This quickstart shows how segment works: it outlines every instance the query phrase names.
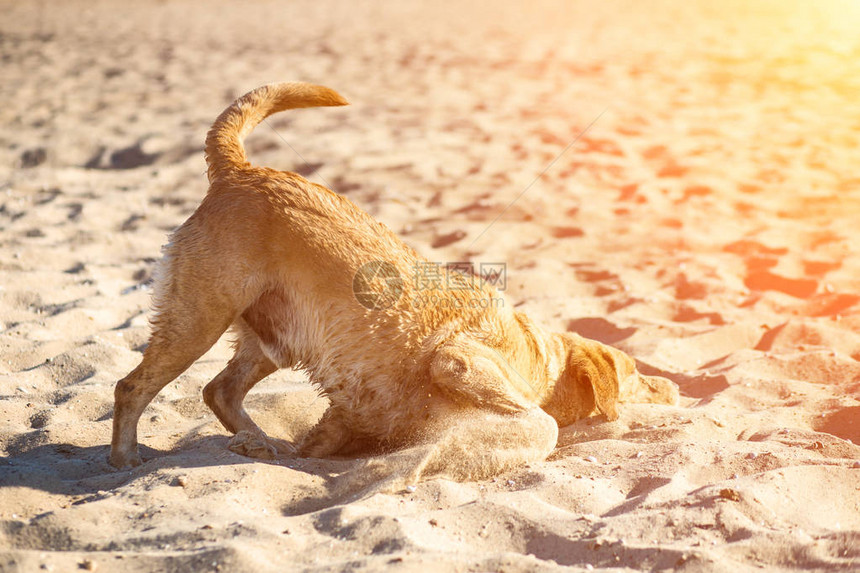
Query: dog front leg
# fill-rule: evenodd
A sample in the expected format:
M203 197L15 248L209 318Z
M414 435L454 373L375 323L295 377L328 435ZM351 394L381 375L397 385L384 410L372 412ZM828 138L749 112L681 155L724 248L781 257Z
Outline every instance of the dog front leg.
M476 409L455 410L434 421L432 427L426 430L424 443L402 450L368 460L358 472L366 482L377 481L378 485L373 491L394 492L427 479L443 478L461 482L486 479L529 463L542 461L554 450L558 437L558 426L554 419L538 407L512 414L499 414Z
M329 407L318 422L303 439L298 449L299 455L303 457L324 458L335 454L350 442L353 437L353 433L346 422L342 409L334 405Z
M225 369L208 384L203 391L204 400L226 429L235 434L228 446L230 450L241 455L261 459L275 459L279 456L287 456L295 454L295 447L287 441L268 436L253 420L245 410L242 404L244 397L254 385L277 368L263 353L256 336L245 331L241 336L237 352Z

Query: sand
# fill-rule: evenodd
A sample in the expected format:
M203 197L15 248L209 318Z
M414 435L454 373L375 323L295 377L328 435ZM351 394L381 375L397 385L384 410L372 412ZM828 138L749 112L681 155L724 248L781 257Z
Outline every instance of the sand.
M566 569L723 571L860 569L860 394L860 40L857 2L552 2L333 2L6 2L0 29L0 571L200 571L552 571ZM575 331L628 351L646 373L668 376L682 388L681 406L628 405L613 424L596 417L562 429L557 450L548 459L477 484L432 480L401 492L369 494L357 460L249 460L227 451L227 433L203 404L199 391L231 355L227 338L160 394L140 420L143 466L119 473L106 464L115 382L138 363L146 337L152 269L168 233L190 215L206 190L202 144L210 123L233 98L265 82L310 80L336 88L354 103L348 108L296 111L271 118L247 142L254 163L298 171L350 198L435 262L506 263L506 300L552 329ZM290 440L303 435L327 406L298 372L279 371L249 395L248 408L268 432Z

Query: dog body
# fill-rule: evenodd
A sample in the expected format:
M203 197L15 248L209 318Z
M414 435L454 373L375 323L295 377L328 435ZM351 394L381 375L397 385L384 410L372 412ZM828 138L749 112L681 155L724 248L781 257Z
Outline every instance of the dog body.
M678 390L668 380L640 376L632 359L620 351L570 333L550 334L507 306L493 287L454 273L430 284L416 284L416 269L427 261L350 201L295 174L249 166L241 141L267 115L289 108L346 104L338 94L321 86L295 83L265 86L246 94L221 114L207 137L210 190L195 213L173 234L156 280L151 338L140 365L117 384L110 463L118 467L138 465L136 426L145 406L166 385L206 352L231 325L237 335L236 353L227 366L204 390L204 399L233 437L232 450L261 459L296 454L314 457L420 445L410 471L412 481L428 475L447 475L455 479L478 479L547 456L556 443L558 428L597 411L614 420L618 400L676 403ZM331 403L321 420L297 446L265 435L241 407L245 393L267 374L284 367L303 368Z

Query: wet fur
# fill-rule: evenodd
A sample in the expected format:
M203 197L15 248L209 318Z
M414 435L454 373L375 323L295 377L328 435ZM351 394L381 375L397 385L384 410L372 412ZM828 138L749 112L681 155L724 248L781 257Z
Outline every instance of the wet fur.
M559 427L599 411L611 420L617 418L617 403L629 400L675 404L678 390L669 380L640 376L631 357L615 349L570 333L549 333L505 304L492 286L466 282L461 290L438 285L426 290L413 283L417 263L427 261L350 201L297 175L249 165L241 141L265 116L289 108L346 104L336 92L302 82L265 86L244 95L219 116L208 136L206 148L210 189L196 212L175 232L165 250L156 285L151 339L139 366L117 384L110 462L117 467L138 466L137 423L148 402L233 327L238 339L236 353L223 372L204 388L203 399L232 434L232 450L261 459L287 455L325 457L360 450L404 450L397 465L413 481L436 474L462 480L485 478L515 466L545 458L555 446ZM243 396L264 376L285 367L302 368L331 402L318 424L296 445L265 435L242 408ZM362 266L373 261L389 262L402 278L402 293L390 308L369 309L359 303L353 291L353 279ZM430 294L437 303L421 303Z

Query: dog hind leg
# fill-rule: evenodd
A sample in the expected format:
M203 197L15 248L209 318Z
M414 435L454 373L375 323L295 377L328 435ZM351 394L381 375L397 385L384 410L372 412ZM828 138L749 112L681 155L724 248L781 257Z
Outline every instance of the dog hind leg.
M141 461L138 451L137 430L138 421L145 408L161 389L187 369L216 342L234 319L235 313L227 302L205 294L180 293L170 298L153 324L153 332L140 364L116 384L111 449L109 460L112 465L118 468L140 465Z

